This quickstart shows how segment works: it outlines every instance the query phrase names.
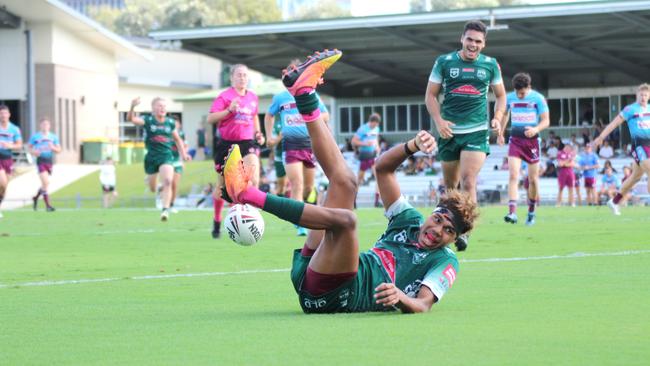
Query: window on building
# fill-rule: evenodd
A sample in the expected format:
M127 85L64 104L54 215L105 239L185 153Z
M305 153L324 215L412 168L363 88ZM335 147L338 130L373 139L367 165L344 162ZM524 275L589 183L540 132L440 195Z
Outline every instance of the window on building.
M352 107L351 110L351 132L355 132L360 127L362 122L361 113L361 108L359 107Z
M392 132L396 131L396 107L391 105L390 106L386 106L386 114L385 119L386 131L388 132Z
M547 101L549 112L550 126L560 126L561 121L563 117L562 114L562 99L552 99Z
M341 107L339 110L339 114L340 132L343 133L347 133L351 132L350 129L350 124L349 107Z
M421 122L421 129L424 130L432 132L432 126L433 124L429 113L427 109L425 104L420 104L419 106Z
M417 105L410 105L409 108L409 126L411 131L418 131L420 128L420 119L419 106Z
M403 132L408 131L407 109L407 105L398 105L397 108L397 129L399 132Z

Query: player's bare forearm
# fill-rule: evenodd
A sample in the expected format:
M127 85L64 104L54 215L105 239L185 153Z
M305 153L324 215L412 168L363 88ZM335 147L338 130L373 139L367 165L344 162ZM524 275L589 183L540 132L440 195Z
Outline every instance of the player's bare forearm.
M500 129L500 135L503 136L508 125L510 117L510 112L505 112L507 113L504 113L501 120Z
M216 125L218 127L221 121L227 116L231 113L228 109L222 111L214 112L208 114L207 121L208 123Z
M381 304L385 307L394 307L399 309L404 313L419 313L429 311L435 301L435 297L428 287L422 285L416 299L406 295L402 290L398 288L392 283L382 283L376 288L374 297L377 304Z
M601 133L595 140L596 145L599 145L602 141L625 121L620 115L619 115L607 125Z

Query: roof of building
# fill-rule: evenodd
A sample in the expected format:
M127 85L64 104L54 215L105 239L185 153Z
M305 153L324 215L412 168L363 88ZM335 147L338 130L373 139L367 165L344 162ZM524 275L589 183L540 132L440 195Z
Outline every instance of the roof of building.
M61 26L69 30L92 44L112 52L118 57L125 58L140 58L151 59L151 55L147 52L139 48L130 42L58 0L2 0L2 4L7 12L16 16L29 23L34 23L51 22Z
M650 1L600 1L549 5L505 7L397 15L227 26L196 29L156 31L150 35L162 41L182 40L184 48L234 63L245 63L252 68L272 76L278 76L290 59L324 48L339 48L345 53L337 65L328 74L322 92L339 97L414 95L423 94L435 57L459 48L463 24L469 19L481 19L493 26L488 35L485 53L498 59L507 78L522 70L531 73L536 87L540 89L572 87L593 87L619 85L633 85L650 79L650 47L644 46L650 38Z

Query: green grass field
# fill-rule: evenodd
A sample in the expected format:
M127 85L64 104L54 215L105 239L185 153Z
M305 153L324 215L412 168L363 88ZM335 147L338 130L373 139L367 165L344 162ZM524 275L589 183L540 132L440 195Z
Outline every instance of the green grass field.
M263 241L254 247L240 247L226 239L209 239L209 211L180 212L167 223L159 223L157 210L93 210L45 212L9 211L0 222L0 365L100 365L395 365L455 364L464 365L647 365L650 355L650 240L646 234L650 219L648 208L625 208L622 217L614 217L604 208L540 208L538 225L531 228L502 224L503 207L482 208L482 217L467 252L460 254L461 266L458 279L444 300L426 314L373 313L325 315L305 315L301 311L288 274L292 249L302 246L291 225L267 215ZM359 210L361 240L364 250L379 236L386 223L379 209Z
M150 192L144 182L145 174L142 162L137 164L116 166L117 188L119 195L115 203L115 207L152 207L156 195ZM52 194L52 204L58 208L72 208L76 207L78 195L85 199L81 202L82 208L100 208L102 194L99 179L99 170L82 178L68 185L62 189ZM194 185L201 188L208 184L216 182L216 175L214 171L214 163L210 160L205 161L193 161L184 164L184 172L179 189L180 195L186 195Z

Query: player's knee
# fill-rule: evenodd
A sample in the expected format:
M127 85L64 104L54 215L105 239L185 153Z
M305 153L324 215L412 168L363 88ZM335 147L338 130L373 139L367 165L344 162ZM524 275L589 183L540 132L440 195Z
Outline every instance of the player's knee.
M170 178L163 178L162 180L161 178L161 183L163 186L164 187L171 187L172 185L172 179Z

